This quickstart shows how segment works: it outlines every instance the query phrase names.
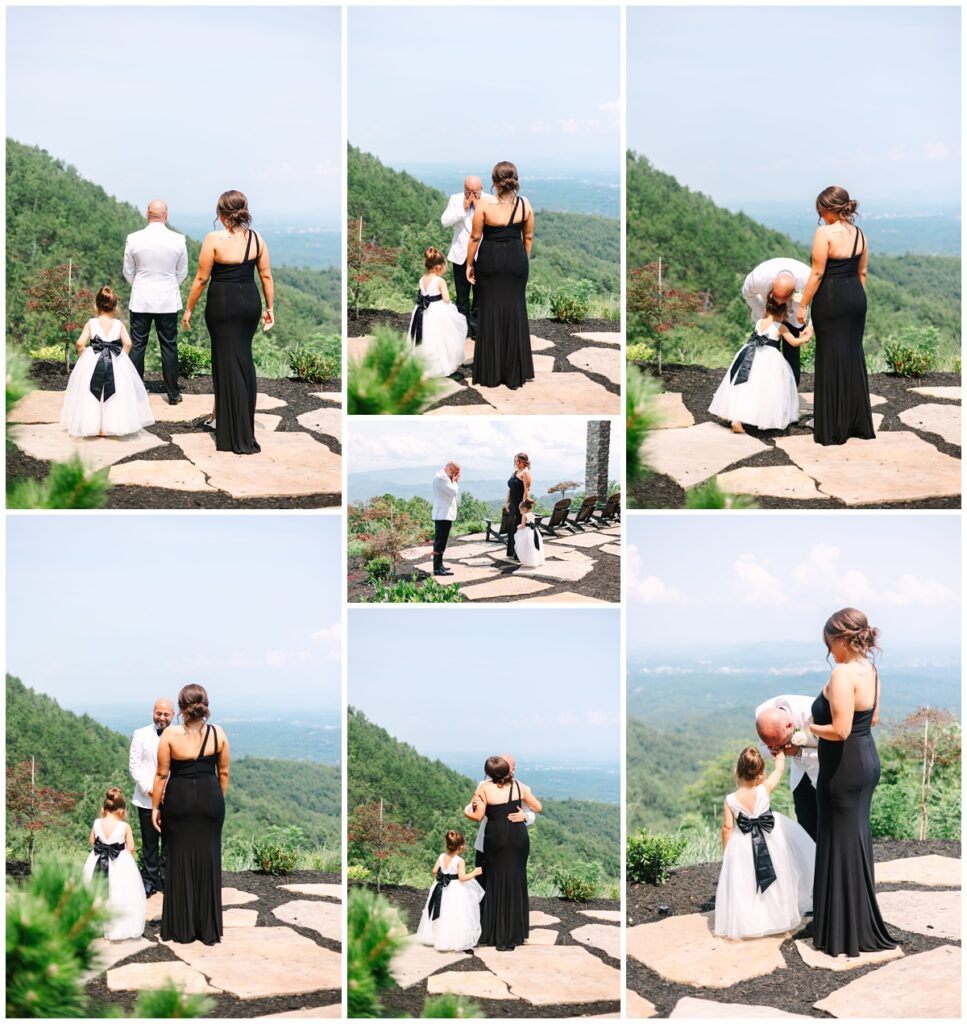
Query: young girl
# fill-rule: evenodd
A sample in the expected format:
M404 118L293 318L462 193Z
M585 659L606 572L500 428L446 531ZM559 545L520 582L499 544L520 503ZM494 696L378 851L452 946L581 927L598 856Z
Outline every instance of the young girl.
M94 298L97 316L86 323L77 342L78 359L68 381L60 423L75 437L112 436L130 435L155 422L149 406L146 389L128 355L131 347L131 340L125 327L116 317L117 297L112 287L103 286Z
M122 791L115 786L107 790L102 806L103 816L94 821L89 841L93 849L86 862L84 870L85 881L90 881L97 871L107 876L109 893L108 906L113 916L106 926L105 938L113 941L140 937L144 932L146 899L143 880L134 857L135 845L132 830L125 820L126 804Z
M474 880L483 873L479 866L467 874L461 854L465 848L464 835L452 829L445 836L446 852L440 855L432 870L435 882L430 891L416 935L417 941L425 945L433 946L439 951L468 951L476 945L481 935L480 904L485 890Z
M409 335L414 345L418 346L427 368L427 373L432 376L448 376L454 373L465 360L464 346L467 335L467 319L452 306L445 280L446 258L438 249L431 247L424 251L426 274L420 278L416 305L410 322Z
M734 939L748 938L792 931L800 925L804 914L811 911L815 852L815 843L798 823L770 809L770 794L781 781L786 757L781 751L775 755L775 768L766 779L764 759L756 747L748 747L739 754L735 773L738 788L725 799L722 830L723 862L716 892L714 934Z
M535 524L535 518L533 514L534 502L528 499L520 503L521 521L517 529L515 539L515 551L522 566L533 567L538 567L545 564L545 558L542 540L539 529Z
M786 315L786 304L777 303L770 295L766 303L765 316L757 322L749 339L736 356L713 397L708 412L730 421L733 432L744 433L743 424L751 424L762 430L783 429L799 419L799 399L793 372L781 351L781 340L797 348L812 338L812 328L806 328L797 339L783 322Z

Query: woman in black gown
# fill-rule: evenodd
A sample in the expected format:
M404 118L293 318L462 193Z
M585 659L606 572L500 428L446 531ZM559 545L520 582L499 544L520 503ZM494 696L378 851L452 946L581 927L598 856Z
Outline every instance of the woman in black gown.
M183 687L177 700L183 724L165 729L158 747L158 768L152 796L152 822L162 835L165 853L165 884L160 938L183 943L200 941L209 946L220 941L222 934L221 873L221 838L229 771L229 743L221 727L208 724L209 710L207 692L197 683Z
M805 322L807 308L812 302L812 318L816 336L814 401L814 440L823 446L844 444L851 437L870 439L875 437L863 343L867 305L866 284L868 253L864 233L853 223L858 204L842 187L832 185L817 196L816 208L822 222L813 239L811 273L803 294L799 311L800 321Z
M515 164L505 161L494 166L492 180L497 203L475 205L466 263L467 280L474 286L479 316L472 369L472 382L486 387L506 386L514 390L534 378L526 295L534 222L533 208L526 199L518 195L519 185Z
M210 232L203 242L197 274L192 285L183 315L183 329L189 330L192 311L209 284L205 318L211 342L214 406L212 417L204 424L215 432L217 450L251 455L261 450L255 436L255 411L257 396L257 378L252 353L253 338L261 320L266 331L274 325L274 288L268 250L263 240L251 228L251 218L245 195L233 189L222 194L218 199L217 212L225 230ZM267 305L264 312L254 276L257 267Z
M481 906L481 931L480 945L494 946L499 950L511 950L525 942L529 933L529 908L527 882L527 863L529 851L529 836L524 820L511 820L511 816L520 814L522 803L537 813L541 811L541 804L527 786L514 779L510 765L504 757L489 757L485 763L484 770L488 781L478 788L472 816L477 820L487 819L484 836L484 881L486 893Z
M515 544L516 531L522 519L520 503L530 498L531 479L530 462L526 453L520 452L514 458L514 472L508 482L508 495L506 505L509 517L509 523L507 545L507 558L517 559Z
M818 738L819 776L817 786L818 823L814 884L814 913L813 940L815 948L835 957L896 948L884 924L876 901L870 813L873 794L880 778L880 763L871 731L879 715L879 676L871 655L877 650L878 630L870 626L863 612L848 607L831 616L824 627L824 642L837 663L830 678L813 704L811 730Z

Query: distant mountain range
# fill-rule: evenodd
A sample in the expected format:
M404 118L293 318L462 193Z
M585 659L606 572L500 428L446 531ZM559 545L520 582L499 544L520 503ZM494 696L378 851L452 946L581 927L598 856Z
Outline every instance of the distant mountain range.
M401 467L385 470L377 470L360 473L350 472L347 481L348 500L352 502L364 501L381 494L390 493L401 498L420 496L431 500L431 480L440 467L423 467L413 468ZM498 476L461 476L460 487L462 493L471 493L473 497L483 501L505 500L509 471ZM535 477L532 486L533 493L538 497L547 496L547 488L563 481L576 481L582 490L584 486L584 468L569 474L565 473L551 477ZM560 497L556 493L549 498Z

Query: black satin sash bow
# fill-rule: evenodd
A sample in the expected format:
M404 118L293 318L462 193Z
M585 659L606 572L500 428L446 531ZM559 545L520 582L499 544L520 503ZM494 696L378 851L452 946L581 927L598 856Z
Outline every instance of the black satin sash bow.
M531 530L533 535L535 550L540 552L542 548L541 534L539 528L536 524L525 524Z
M432 302L438 301L442 301L442 295L438 294L430 296L418 291L416 305L410 329L410 336L416 346L422 343L423 332L423 314Z
M442 872L438 872L436 882L431 892L428 907L429 916L431 920L435 920L439 918L441 910L443 890L448 887L450 883L458 881L458 876L446 874Z
M105 402L115 394L115 380L112 354L119 356L123 350L121 340L107 341L95 336L91 342L92 350L99 355L90 383L90 389L93 396L99 400L103 397Z
M95 870L107 875L109 871L109 866L110 862L117 858L121 852L126 848L124 842L108 844L96 837L93 848L94 853L98 856L95 866Z
M745 345L740 351L733 362L730 372L730 382L736 385L744 383L748 380L757 350L762 347L772 347L777 350L781 350L780 342L763 335L753 332Z
M764 893L776 879L773 863L763 833L773 831L775 820L772 811L767 811L754 819L742 813L738 813L736 821L739 828L744 834L751 833L753 857L755 869L757 891Z

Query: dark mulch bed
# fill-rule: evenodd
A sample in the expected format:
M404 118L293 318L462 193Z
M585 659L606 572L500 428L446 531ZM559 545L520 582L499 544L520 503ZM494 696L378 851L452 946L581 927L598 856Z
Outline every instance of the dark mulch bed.
M811 919L807 919L806 927L783 943L780 950L786 965L782 970L722 989L695 987L668 982L629 956L627 964L627 987L653 1002L660 1016L668 1016L680 999L688 996L725 1002L763 1005L794 1013L823 1017L827 1015L813 1009L813 1004L854 979L881 965L873 965L844 972L834 972L807 967L795 948L794 939L809 939L812 935ZM682 915L712 910L720 864L702 864L675 870L666 885L659 887L630 883L626 888L626 919L629 927L662 919L658 906L667 905L670 915ZM874 859L880 861L933 854L960 858L960 841L875 840ZM907 956L943 945L960 945L954 940L901 931L890 925L890 931ZM921 889L918 885L887 883L881 889Z
M321 494L296 497L237 499L223 492L187 492L157 487L111 486L104 507L115 509L278 509L336 507L341 505L341 494ZM297 417L319 407L319 401L311 393L331 393L336 397L341 391L341 380L335 379L319 385L293 379L259 378L258 391L287 402L285 406L270 410L269 414L281 417L277 430L309 433L336 454L341 456L341 446L337 438L307 430L298 423ZM14 446L8 446L6 467L8 483L25 478L41 479L47 475L50 464L31 458ZM31 377L41 390L64 391L68 375L60 362L35 360L31 367ZM185 458L179 448L170 444L133 455L117 462L178 460ZM198 422L156 423L148 430L167 442L176 434L198 432L201 428ZM180 381L183 394L211 394L212 386L209 375ZM161 373L146 373L145 384L149 393L165 394Z
M554 372L581 372L617 396L620 392L620 388L604 376L577 369L567 360L567 356L580 349L590 347L604 348L618 354L616 347L576 337L578 332L620 332L620 322L610 320L590 319L577 324L567 324L548 319L530 320L531 334L554 343L554 347L538 354L554 356ZM359 337L371 334L376 327L386 326L405 333L408 329L410 314L401 314L388 311L367 309L361 310L359 320L350 316L348 322L349 337ZM473 404L486 404L485 399L469 386L471 382L471 367L463 366L450 378L461 385L461 390L429 406L434 409Z
M520 1017L551 1018L567 1018L619 1012L620 1000L591 1002L583 1004L564 1004L534 1006L521 1000L498 1000L474 999L485 1018L511 1019ZM557 945L583 945L572 939L570 931L589 923L594 920L583 916L578 911L594 909L619 910L620 904L616 901L598 899L584 903L571 903L559 898L543 898L531 897L530 909L543 911L560 919L560 925L548 926L558 931ZM424 890L403 886L384 886L382 892L393 905L400 909L410 931L416 931L427 896L429 886ZM403 991L391 992L381 997L387 1017L420 1016L427 993L425 980ZM446 967L448 971L478 971L485 968L472 956ZM620 969L619 962L593 947L582 947L613 968Z
M281 890L280 885L307 883L341 883L341 877L338 873L298 872L276 878L251 872L225 872L222 884L259 896L258 903L245 904L245 908L258 910L258 926L272 927L284 924L271 914L272 909L291 900L320 898ZM251 1018L279 1012L331 1005L340 1001L342 993L337 989L295 995L243 1000L227 994L213 995L214 1005L209 1016L220 1018ZM105 977L101 975L86 986L86 991L95 1004L109 1004L130 1017L138 995L133 992L110 992L107 987ZM154 945L117 964L170 961L178 959L166 946ZM301 927L286 924L321 947L340 952L339 944ZM158 921L146 925L145 938L158 939ZM267 947L271 940L270 934L266 933Z
M620 557L596 549L597 553L595 568L582 579L577 581L557 581L541 579L540 582L548 583L551 587L533 594L496 598L486 602L479 600L462 602L468 604L495 603L512 603L532 597L544 597L566 592L577 593L583 596L613 603L620 603ZM352 556L347 561L347 601L359 603L370 600L373 593L365 568L366 559L360 556ZM480 583L495 581L503 575L511 575L518 566L494 562L498 575L484 579L468 581L464 586L468 587ZM416 561L400 565L399 575L417 574ZM440 584L452 583L451 577L435 577ZM611 539L616 543L620 543L622 537L616 535ZM430 555L421 561L432 560Z
M934 372L919 380L901 378L891 374L879 373L870 376L870 392L886 399L886 404L875 407L873 411L885 414L880 431L911 430L897 418L903 410L928 402L958 404L911 393L907 389L920 386L961 386L961 377L956 373ZM698 366L672 364L663 366L662 382L666 392L681 393L683 402L698 423L718 420L707 412L709 405L725 371ZM685 501L685 491L671 477L655 474L630 489L634 504L640 508L683 508ZM801 422L790 426L786 431L760 431L752 427L746 427L748 435L770 445L769 450L741 462L742 466L756 467L793 464L786 454L774 444L776 437L813 433L804 423L811 417L805 417ZM763 496L755 498L760 507L796 509L847 507L835 498L801 501ZM961 508L960 497L926 499L922 501L889 503L888 508ZM913 431L944 453L960 459L961 447L949 444L937 435L920 431ZM803 372L799 390L810 393L814 387L814 374ZM640 369L657 377L656 368L651 364L637 363ZM882 508L881 504L848 506L854 508Z

